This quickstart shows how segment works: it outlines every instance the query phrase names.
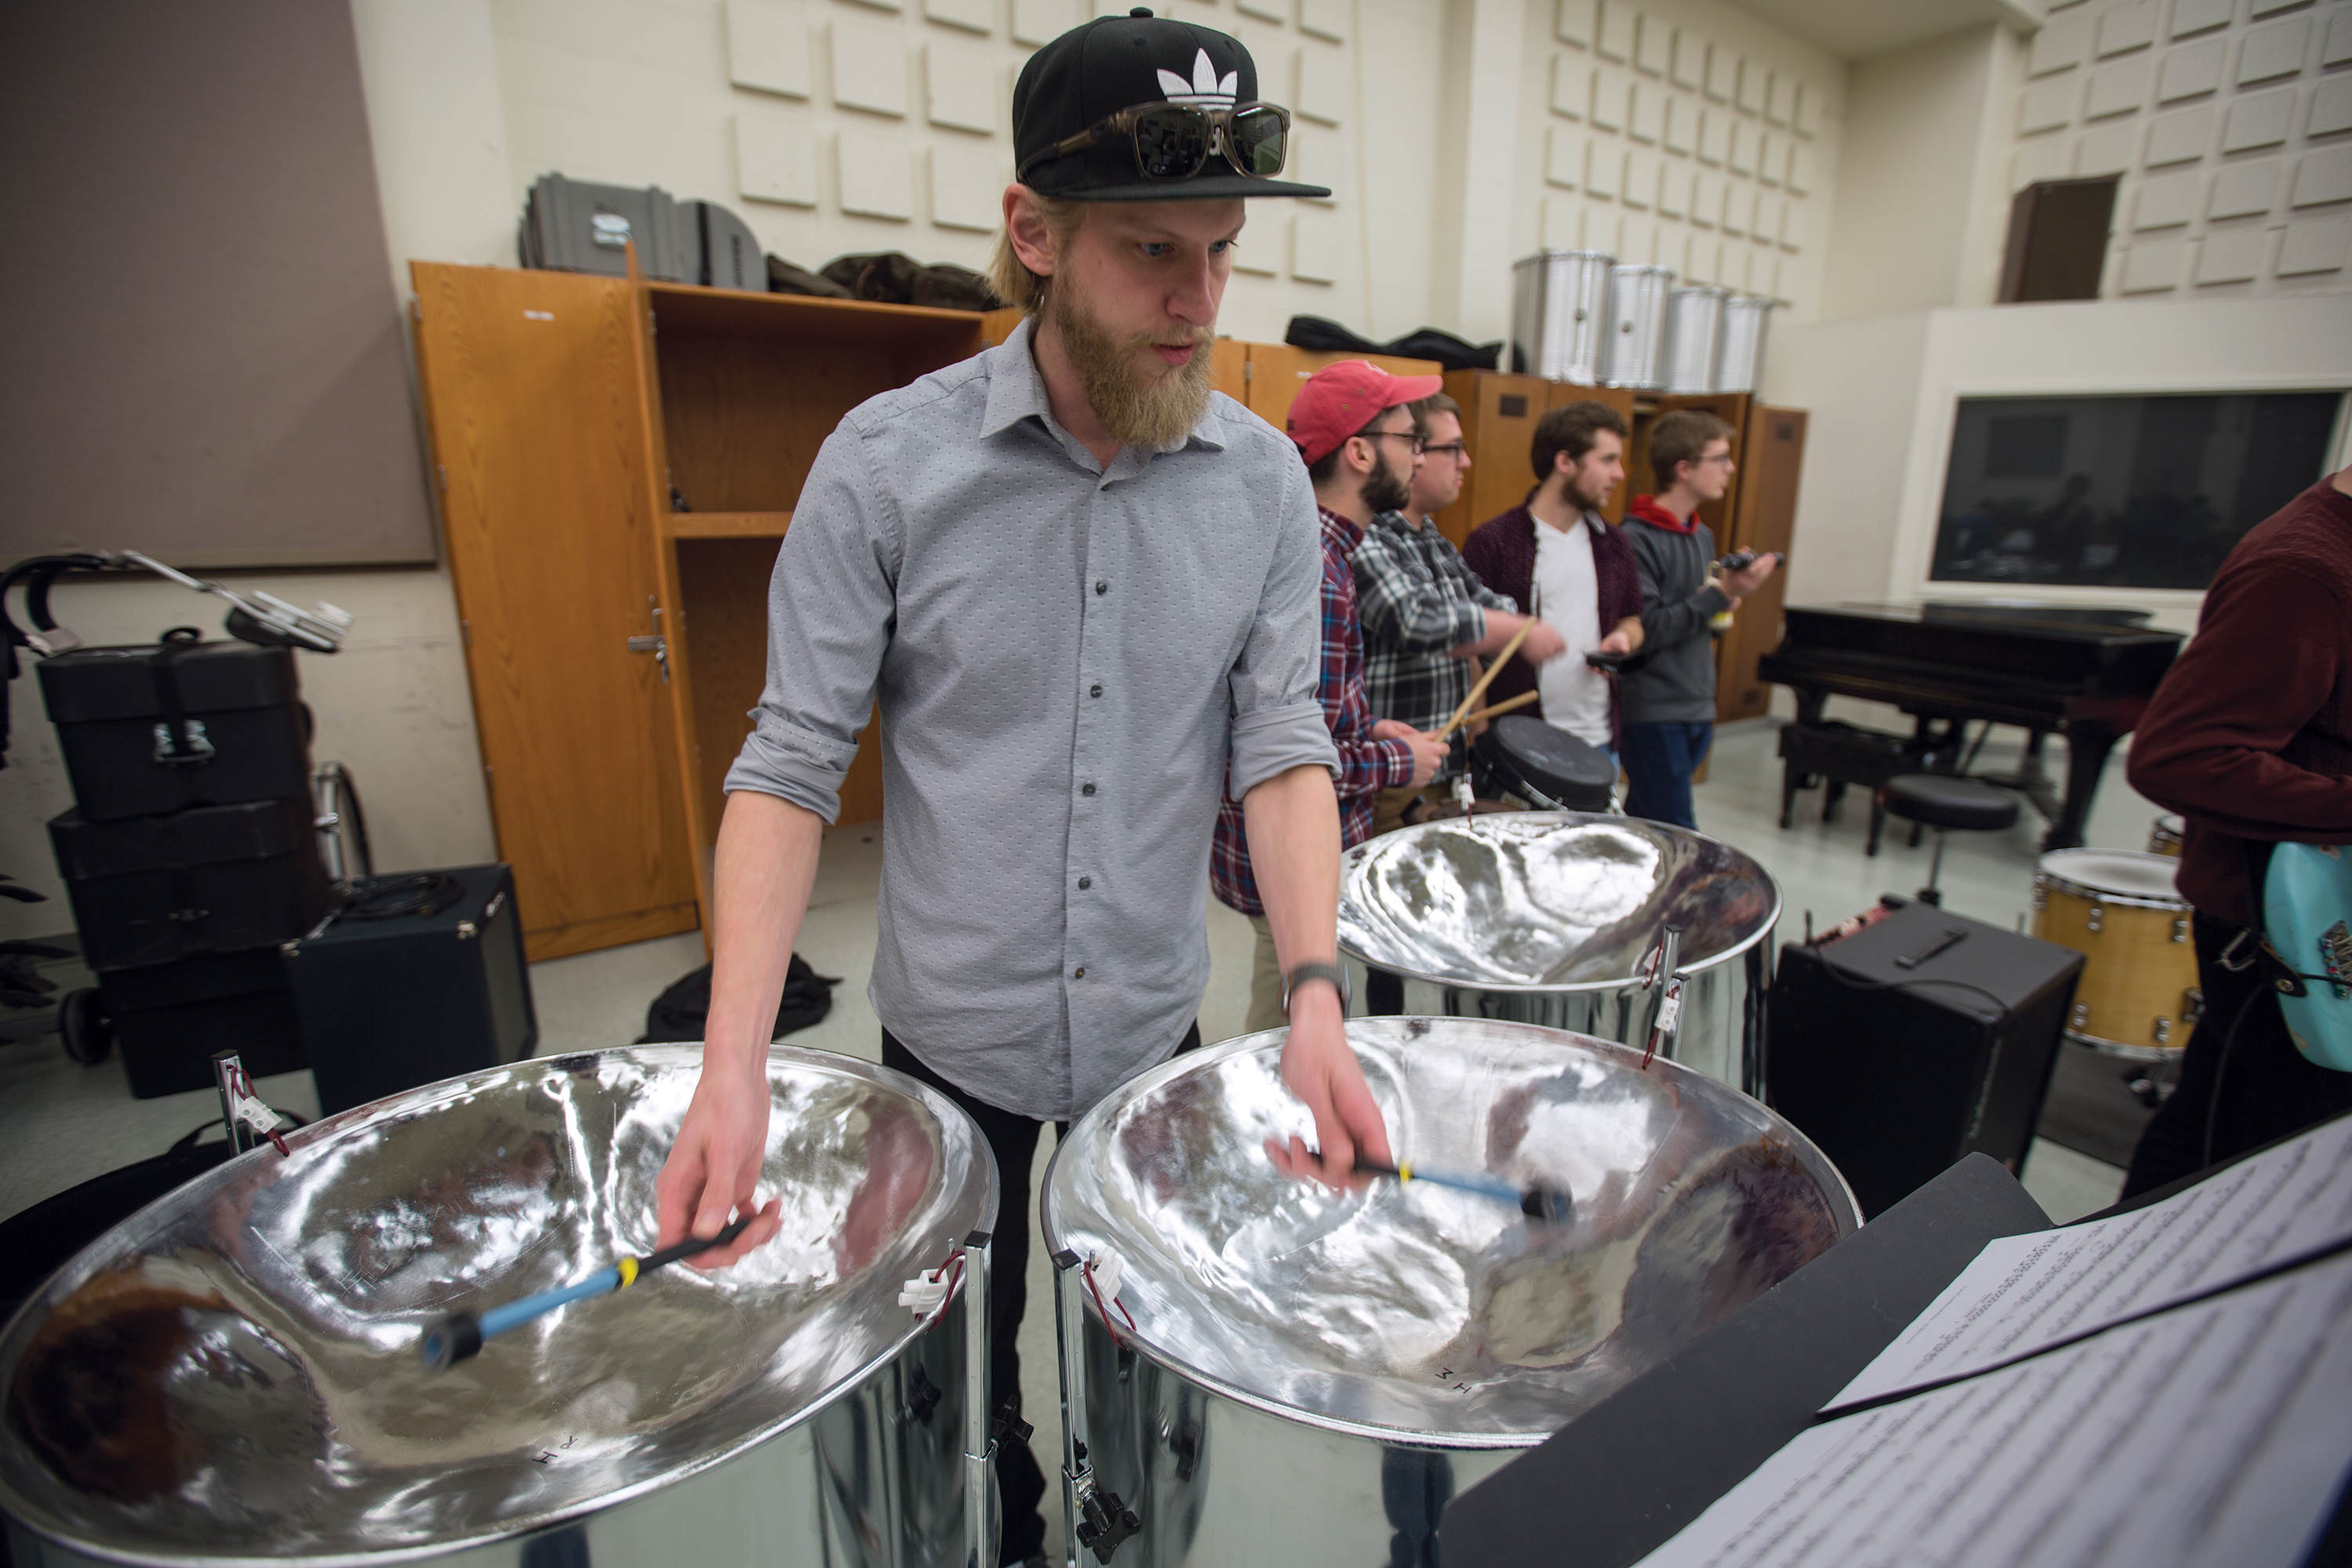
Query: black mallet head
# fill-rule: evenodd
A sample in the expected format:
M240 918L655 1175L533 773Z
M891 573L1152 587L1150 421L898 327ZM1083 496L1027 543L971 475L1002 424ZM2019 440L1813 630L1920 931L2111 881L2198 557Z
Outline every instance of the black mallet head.
M1521 1211L1527 1217L1547 1224L1565 1223L1573 1216L1573 1199L1568 1190L1538 1186L1526 1189L1521 1201Z
M421 1353L427 1366L436 1371L446 1371L457 1363L472 1357L482 1350L483 1340L478 1317L469 1313L459 1313L447 1318L425 1332L420 1343Z

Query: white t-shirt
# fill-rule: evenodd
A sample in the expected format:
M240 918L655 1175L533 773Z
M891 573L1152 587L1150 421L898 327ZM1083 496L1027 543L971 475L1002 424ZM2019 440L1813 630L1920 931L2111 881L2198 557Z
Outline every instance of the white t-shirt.
M1567 651L1538 668L1541 713L1546 721L1598 747L1612 746L1611 694L1605 675L1585 664L1583 655L1600 645L1598 586L1590 531L1581 517L1564 532L1539 521L1533 523L1537 537L1533 613L1560 631Z

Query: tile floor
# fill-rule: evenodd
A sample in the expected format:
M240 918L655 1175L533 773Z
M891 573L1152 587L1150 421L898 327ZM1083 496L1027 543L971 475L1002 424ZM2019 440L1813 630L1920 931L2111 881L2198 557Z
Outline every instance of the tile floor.
M1696 793L1701 829L1757 855L1780 882L1785 900L1779 941L1799 937L1808 911L1824 925L1869 905L1884 891L1912 892L1926 877L1930 847L1913 849L1891 827L1877 858L1866 858L1867 795L1850 793L1836 823L1821 823L1819 790L1800 795L1791 827L1778 827L1780 772L1774 721L1753 721L1720 731L1710 777ZM121 1164L154 1153L217 1114L209 1092L131 1100L113 1062L85 1068L66 1058L53 1037L37 1037L0 1048L0 1217ZM865 994L876 940L879 836L872 826L829 831L800 952L820 973L841 977L830 1016L790 1043L877 1060L880 1031ZM642 1032L646 1006L665 985L704 962L698 932L533 965L541 1056L626 1044ZM2042 822L2029 810L2008 833L1952 835L1941 871L1947 906L1978 920L2013 926L2027 917ZM1041 1247L1032 1249L1031 1310L1022 1334L1024 1397L1040 1455L1058 1455L1060 1442L1048 1266ZM2054 1220L2067 1221L2113 1202L2123 1173L2063 1147L2036 1141L2022 1182ZM1204 1038L1213 1041L1238 1034L1245 1008L1252 942L1247 921L1209 900L1212 976L1199 1013ZM2127 787L2119 752L2109 764L2085 837L2095 847L2141 848L2157 809ZM260 1080L269 1102L308 1118L317 1107L307 1072ZM1990 771L2015 757L2014 732L1999 731L1978 764ZM1906 728L1894 714L1857 709L1838 715L1882 728ZM68 960L49 970L63 984L88 984L87 972ZM1041 1143L1034 1179L1041 1184L1051 1139Z

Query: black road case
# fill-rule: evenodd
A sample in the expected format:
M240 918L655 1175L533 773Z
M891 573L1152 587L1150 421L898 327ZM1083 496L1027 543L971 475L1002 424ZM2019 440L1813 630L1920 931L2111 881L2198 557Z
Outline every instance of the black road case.
M205 955L175 963L100 973L98 984L133 1097L142 1099L215 1087L212 1054L229 1049L239 1051L245 1069L256 1079L307 1066L302 1035L284 961L275 946L246 952Z
M306 717L300 707L299 677L292 650L235 641L168 640L150 646L79 648L40 662L37 668L47 712L55 726L80 817L96 822L308 795L310 787Z
M306 794L283 799L196 808L171 815L91 822L73 809L47 824L56 859L68 886L86 962L98 972L168 963L198 954L276 946L307 932L328 912L334 897L321 864L311 798Z

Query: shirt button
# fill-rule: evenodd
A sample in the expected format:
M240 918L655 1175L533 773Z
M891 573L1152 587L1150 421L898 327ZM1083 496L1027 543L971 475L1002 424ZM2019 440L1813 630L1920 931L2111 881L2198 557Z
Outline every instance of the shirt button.
M1093 796L1096 793L1096 785L1090 782L1082 785L1081 794L1086 796Z
M1107 594L1108 586L1108 581L1097 579L1094 585L1094 591L1099 596Z
M1090 686L1089 694L1091 698L1098 699L1102 696L1103 689L1099 683Z
M1085 967L1081 966L1075 969L1073 977L1076 979L1084 979L1086 973Z

